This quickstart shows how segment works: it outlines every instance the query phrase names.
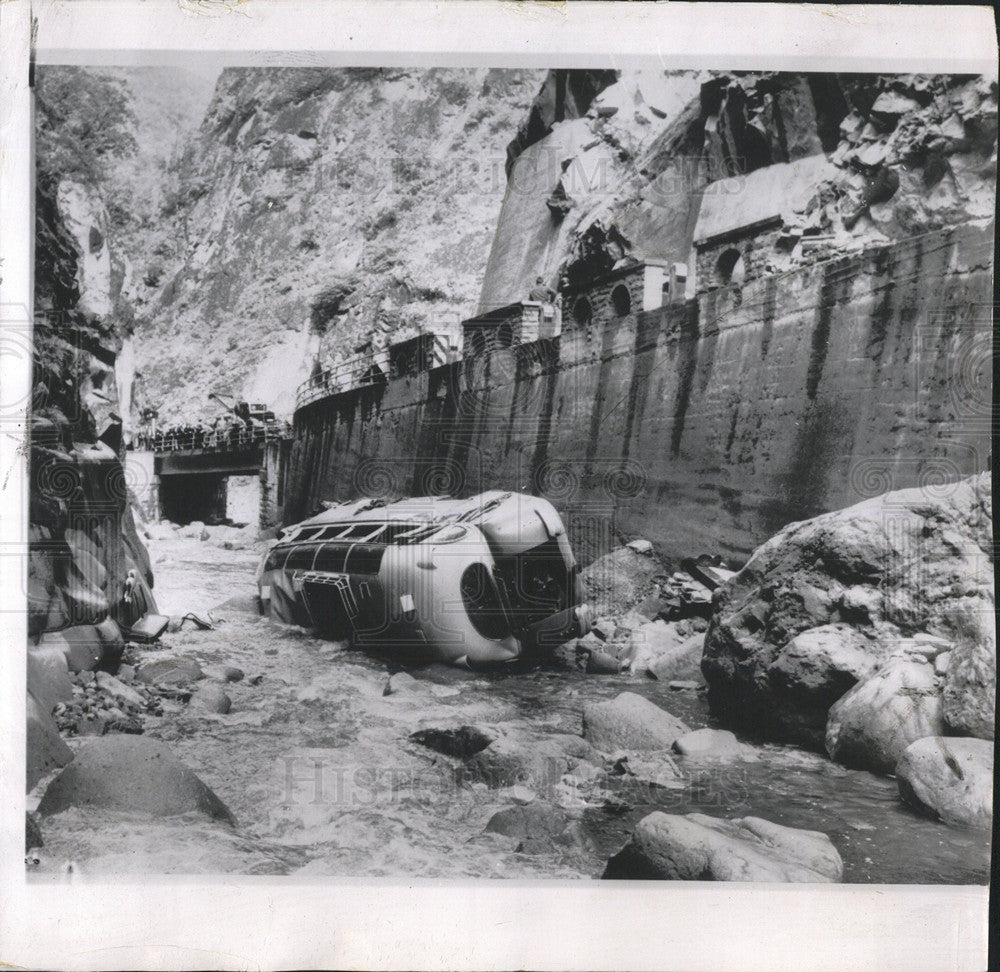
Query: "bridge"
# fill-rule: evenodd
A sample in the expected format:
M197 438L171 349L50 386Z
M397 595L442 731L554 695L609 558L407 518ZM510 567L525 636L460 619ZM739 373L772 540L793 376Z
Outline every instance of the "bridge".
M264 469L268 449L279 451L291 442L292 427L283 421L242 427L235 423L216 429L190 427L139 435L136 448L127 454L127 462L136 469L130 477L141 505L147 516L185 523L193 521L220 522L228 518L228 481L230 477L259 477Z

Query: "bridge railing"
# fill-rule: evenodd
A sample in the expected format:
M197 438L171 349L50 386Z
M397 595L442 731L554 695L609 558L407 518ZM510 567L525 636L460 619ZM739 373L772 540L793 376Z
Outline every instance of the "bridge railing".
M384 368L380 367L382 355L370 352L352 357L319 372L298 387L296 398L296 409L300 408L328 395L367 384L374 384L384 378Z
M168 430L148 435L142 433L138 436L139 444L155 452L243 452L276 440L291 437L291 427L288 423L282 422L261 426L241 427L234 425L219 429Z
M422 332L382 350L365 352L347 359L317 373L298 387L296 397L296 409L333 394L384 382L392 378L428 370L456 359L460 356L461 330L456 326Z

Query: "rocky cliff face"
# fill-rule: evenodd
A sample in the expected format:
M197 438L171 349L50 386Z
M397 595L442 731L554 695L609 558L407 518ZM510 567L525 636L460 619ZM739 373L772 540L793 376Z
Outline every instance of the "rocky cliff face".
M628 258L687 263L692 289L696 282L692 246L702 219L730 231L751 225L759 215L781 215L781 230L768 245L767 262L778 271L878 242L912 236L973 219L992 217L996 166L997 82L980 77L760 73L720 74L630 70L611 81L604 72L576 84L591 100L574 100L560 115L553 104L561 73L552 71L511 149L510 182L482 292L482 306L501 305L522 297L538 273L550 281L582 282ZM755 213L770 191L764 171L784 165L775 214Z
M215 389L291 411L295 389L317 363L328 364L372 339L377 346L399 339L436 320L455 320L473 311L504 190L506 145L544 76L544 72L487 70L301 69L223 70L199 130L166 168L156 226L136 227L130 295L138 309L136 358L145 401L159 407L162 420L195 418L218 411L206 395Z
M126 622L121 601L130 570L148 605L153 606L148 556L137 536L127 502L127 485L121 461L122 423L116 360L132 324L132 310L121 289L127 270L113 239L113 224L96 175L103 163L126 157L133 147L126 127L91 116L88 111L117 113L119 123L127 123L127 99L112 81L76 69L57 68L39 71L34 360L34 385L31 409L31 491L28 626L31 637L105 623L104 636L114 641L114 620Z

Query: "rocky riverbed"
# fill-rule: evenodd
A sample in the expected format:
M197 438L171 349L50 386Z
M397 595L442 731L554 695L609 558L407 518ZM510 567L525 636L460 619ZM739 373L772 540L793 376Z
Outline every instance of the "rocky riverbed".
M951 827L907 808L893 778L845 768L816 753L777 744L754 745L713 728L700 678L654 678L628 631L648 624L650 584L655 587L660 568L647 552L615 551L615 571L632 567L634 605L602 627L605 657L623 657L635 671L587 673L586 651L567 651L550 663L518 674L481 674L436 666L403 672L398 665L260 618L251 597L259 545L225 527L150 542L161 610L177 619L191 611L213 619L211 631L187 622L151 647L130 646L117 680L144 702L122 712L142 733L113 721L105 735L71 734L63 708L63 737L77 755L78 776L98 772L89 766L109 744L149 747L154 739L166 748L124 752L118 760L163 759L180 780L190 768L229 812L236 825L194 803L180 815L160 815L143 792L127 807L106 801L107 779L80 799L82 782L70 780L44 799L52 772L29 793L29 810L38 809L44 844L29 855L29 870L42 875L105 873L213 873L444 877L529 877L574 878L666 876L627 869L642 832L663 836L661 811L701 838L711 836L710 871L700 858L687 865L705 876L731 880L737 863L793 880L923 883L985 883L990 843L983 830ZM77 674L74 701L109 694L107 677ZM683 645L703 626L690 619L674 641ZM733 822L708 827L701 816Z

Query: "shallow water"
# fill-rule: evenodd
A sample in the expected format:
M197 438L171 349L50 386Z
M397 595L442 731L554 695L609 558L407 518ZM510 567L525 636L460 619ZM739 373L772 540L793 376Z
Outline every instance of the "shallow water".
M409 741L408 734L425 725L465 723L525 725L536 731L580 734L582 705L629 690L646 696L695 728L710 724L703 696L640 678L599 676L543 669L515 675L483 675L435 665L415 672L423 687L414 692L382 696L389 669L387 662L267 621L231 605L212 612L219 622L214 631L187 630L165 636L163 650L195 657L210 677L226 665L238 665L247 677L225 689L233 699L232 713L220 717L173 705L147 723L147 734L160 738L224 800L240 823L236 830L193 816L152 821L117 813L73 810L42 821L45 844L37 873L59 876L70 859L79 873L297 874L355 876L589 878L600 876L606 860L624 844L635 822L653 809L727 816L760 816L777 823L828 833L845 862L845 882L912 883L986 883L989 860L988 834L957 830L917 816L899 802L895 781L844 769L817 755L779 746L756 747L757 762L685 766L691 785L667 790L613 775L558 788L554 795L584 834L574 846L543 854L518 853L514 839L482 832L492 813L512 805L515 793L457 781L456 762ZM252 594L256 552L223 550L209 542L175 540L152 543L160 608L165 613L203 612L232 596ZM28 800L36 803L45 781Z

